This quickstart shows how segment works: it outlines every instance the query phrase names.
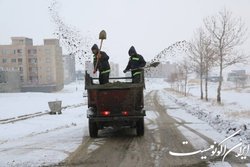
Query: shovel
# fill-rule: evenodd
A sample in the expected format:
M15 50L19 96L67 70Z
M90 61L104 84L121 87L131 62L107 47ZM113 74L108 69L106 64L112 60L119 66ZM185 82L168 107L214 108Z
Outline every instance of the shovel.
M100 45L99 53L98 53L99 55L102 47L103 41L103 40L107 38L107 36L105 30L102 30L99 34L99 39L101 40ZM97 66L99 62L99 57L97 57L97 59L94 70L94 74L97 70Z
M145 69L154 67L154 68L158 66L160 63L161 62L153 62L148 65L147 66L133 69L129 70L132 71L140 69Z

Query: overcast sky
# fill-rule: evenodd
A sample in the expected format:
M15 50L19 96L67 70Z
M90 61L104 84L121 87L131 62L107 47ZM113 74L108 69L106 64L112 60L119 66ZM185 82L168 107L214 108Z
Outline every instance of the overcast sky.
M65 23L74 27L80 31L83 37L88 31L99 45L98 35L101 30L105 29L107 33L108 39L104 41L104 48L113 61L121 64L121 68L124 68L128 59L128 50L131 45L134 45L138 53L142 54L148 62L151 59L162 50L171 44L181 40L188 40L192 37L194 32L202 23L204 17L216 14L217 12L225 7L233 12L234 16L242 17L248 27L250 27L250 0L58 0L60 5L59 14ZM0 0L0 44L9 44L11 36L23 36L33 38L34 44L42 44L44 38L54 38L53 33L56 27L52 21L47 8L51 5L51 0ZM245 47L250 52L250 40L248 40Z

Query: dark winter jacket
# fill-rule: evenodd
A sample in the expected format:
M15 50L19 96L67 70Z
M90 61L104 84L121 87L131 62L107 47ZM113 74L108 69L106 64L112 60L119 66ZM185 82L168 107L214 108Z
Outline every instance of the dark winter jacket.
M97 68L101 74L105 73L110 72L110 65L108 59L109 61L109 57L105 52L101 51L100 52L101 56L98 62L97 67ZM96 57L97 55L92 56L94 57L94 61L93 59L94 64L94 68L95 68L97 61L97 57Z
M134 47L133 46L129 49L128 53L130 57L128 64L125 70L126 71L131 70L132 72L132 76L134 76L138 74L141 74L139 73L143 70L138 68L140 68L145 66L146 64L145 60L144 59L141 55L137 54L137 53Z

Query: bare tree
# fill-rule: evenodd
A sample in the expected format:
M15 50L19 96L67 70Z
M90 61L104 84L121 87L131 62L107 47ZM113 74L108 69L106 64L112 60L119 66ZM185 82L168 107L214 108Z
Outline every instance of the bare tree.
M211 69L215 64L216 60L217 62L217 57L215 53L216 53L214 49L212 47L212 42L210 37L205 37L203 41L204 48L203 52L204 60L204 65L203 63L204 68L205 84L205 100L208 101L208 75Z
M178 76L177 72L174 72L170 74L170 76L167 81L170 83L172 89L174 89L174 85L178 78Z
M221 104L221 95L222 77L223 69L231 65L238 63L240 63L246 60L246 57L242 54L239 53L236 49L236 48L244 43L246 39L246 33L247 29L244 24L241 20L240 18L234 18L232 17L232 13L224 9L224 10L220 12L216 15L211 17L207 17L204 21L205 27L212 39L212 44L217 53L219 63L220 75L219 73L220 78L217 90L217 102Z
M193 64L193 70L197 72L199 74L200 84L200 98L203 99L203 85L204 67L204 43L205 33L201 27L200 29L198 29L194 37L192 41L191 39L190 45L189 52L190 50L189 58Z
M190 60L186 59L185 59L180 63L179 68L180 78L184 83L182 84L184 88L184 90L183 91L185 96L187 96L187 91L188 77L189 75L192 71L192 67L190 65Z

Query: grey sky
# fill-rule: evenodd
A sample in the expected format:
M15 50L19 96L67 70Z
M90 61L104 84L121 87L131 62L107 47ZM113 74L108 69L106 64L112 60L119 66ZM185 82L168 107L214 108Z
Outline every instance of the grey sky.
M138 52L144 56L148 61L165 48L179 40L189 40L192 36L195 29L202 25L202 21L204 17L214 14L225 7L233 12L234 15L242 17L248 27L250 27L250 0L57 0L60 4L59 13L64 22L80 30L83 36L88 32L94 37L99 46L98 35L101 30L105 29L109 38L104 41L104 48L110 56L112 61L122 64L120 68L124 68L128 60L128 56L127 52L130 46L134 45ZM10 37L15 36L25 36L33 38L35 44L42 44L43 38L52 38L56 26L51 20L48 10L51 0L0 0L0 44L6 44L10 43ZM250 46L249 39L245 46Z

